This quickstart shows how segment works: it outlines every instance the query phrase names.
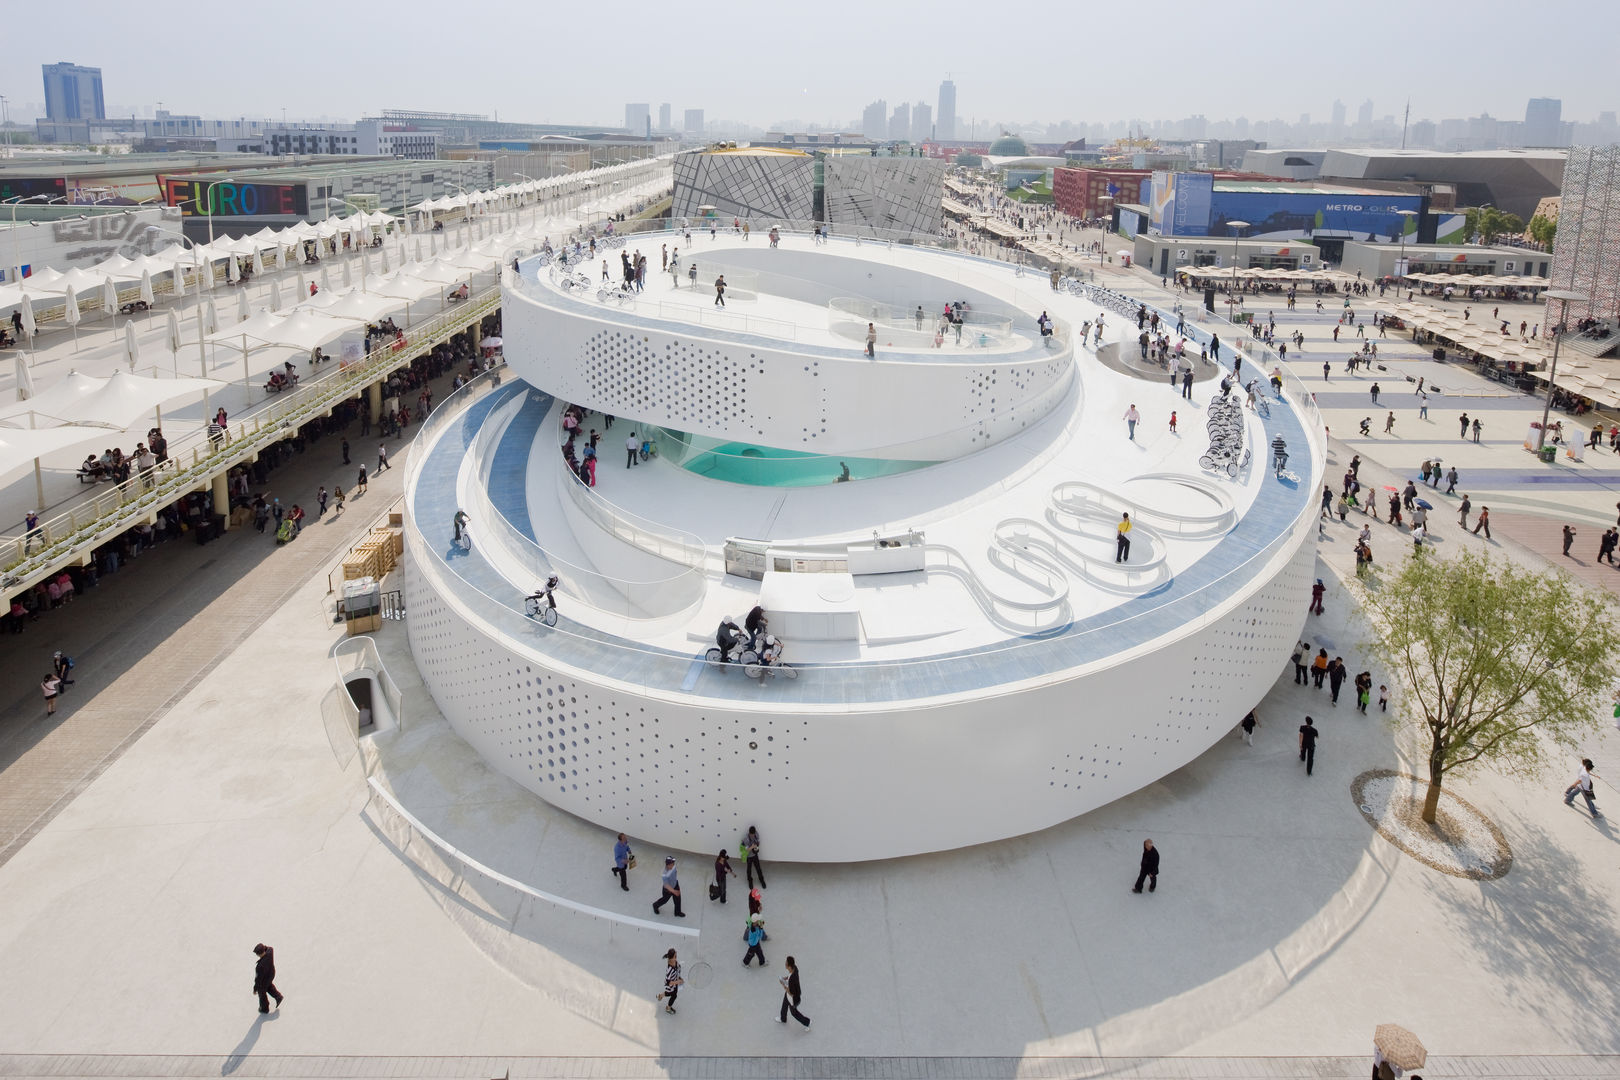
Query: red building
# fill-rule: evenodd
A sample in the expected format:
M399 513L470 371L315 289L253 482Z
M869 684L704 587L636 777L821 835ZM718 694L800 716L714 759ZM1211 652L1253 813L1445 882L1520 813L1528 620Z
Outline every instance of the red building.
M1096 215L1105 207L1111 208L1115 201L1133 203L1141 201L1141 183L1151 177L1151 170L1084 168L1055 168L1053 186L1054 202L1059 209L1070 216L1087 217ZM1108 188L1111 183L1117 187L1117 194L1110 201Z

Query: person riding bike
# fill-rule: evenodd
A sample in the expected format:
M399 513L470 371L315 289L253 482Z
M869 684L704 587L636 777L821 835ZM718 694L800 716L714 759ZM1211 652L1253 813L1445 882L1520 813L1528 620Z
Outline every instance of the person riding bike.
M551 574L547 580L544 586L535 593L526 597L526 615L531 618L538 616L542 608L542 601L549 610L555 611L557 607L554 596L554 592L559 585L559 577L555 574Z
M716 636L716 643L720 651L720 663L730 662L732 652L740 647L744 639L742 629L729 615L721 621Z

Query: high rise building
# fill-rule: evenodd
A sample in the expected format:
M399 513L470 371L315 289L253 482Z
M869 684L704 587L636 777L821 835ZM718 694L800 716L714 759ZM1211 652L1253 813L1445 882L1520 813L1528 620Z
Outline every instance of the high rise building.
M889 120L888 129L888 138L892 141L905 141L909 139L911 134L910 125L910 106L906 103L902 102L894 108Z
M938 118L936 128L936 137L942 141L953 141L956 137L955 123L956 115L956 88L953 81L948 78L940 84L938 95Z
M42 65L47 120L75 120L104 119L106 115L101 68L85 67L66 62Z
M649 133L651 112L649 103L633 103L625 105L625 121L624 126L633 135L645 135Z
M1362 103L1358 110L1357 119L1357 127L1361 129L1367 129L1371 127L1373 116L1373 102L1369 99Z
M691 135L702 135L705 129L704 124L704 109L686 109L684 115L684 133Z
M672 130L672 107L670 103L662 103L659 108L659 114L658 129L661 131L668 131Z
M934 137L933 126L933 113L932 106L925 102L918 102L911 107L911 140L916 143L928 141Z
M1561 99L1538 98L1528 100L1521 139L1523 145L1530 147L1554 147L1566 145L1562 137Z
M1335 100L1332 107L1330 129L1330 135L1335 138L1341 137L1344 131L1346 123L1346 107L1342 101Z
M879 99L863 109L862 122L862 133L871 140L880 142L887 138L887 123L888 117L886 100Z

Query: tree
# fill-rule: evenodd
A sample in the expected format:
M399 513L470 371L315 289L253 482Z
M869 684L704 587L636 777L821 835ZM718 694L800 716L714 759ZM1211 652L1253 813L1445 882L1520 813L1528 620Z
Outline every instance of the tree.
M1557 230L1557 222L1543 215L1538 214L1532 217L1528 226L1528 230L1533 240L1547 250L1551 251Z
M1410 707L1395 725L1412 724L1428 735L1428 785L1422 819L1433 824L1445 776L1485 761L1507 772L1534 774L1544 766L1549 745L1570 747L1580 734L1596 726L1620 648L1613 601L1562 573L1525 569L1507 561L1466 552L1450 560L1413 552L1393 576L1358 583L1380 640L1374 646L1405 691Z
M1516 215L1503 212L1492 206L1468 208L1464 214L1469 235L1477 235L1482 243L1492 243L1498 236L1522 234L1525 230L1525 223Z

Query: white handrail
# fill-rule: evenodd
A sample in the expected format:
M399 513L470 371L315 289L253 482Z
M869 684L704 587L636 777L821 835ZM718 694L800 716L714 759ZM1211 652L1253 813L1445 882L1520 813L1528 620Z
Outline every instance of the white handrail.
M403 819L413 830L446 855L481 874L524 895L582 914L620 925L683 937L696 938L700 932L695 929L658 923L632 916L623 915L588 905L535 888L490 868L455 848L408 811L373 776L366 779L371 791Z

